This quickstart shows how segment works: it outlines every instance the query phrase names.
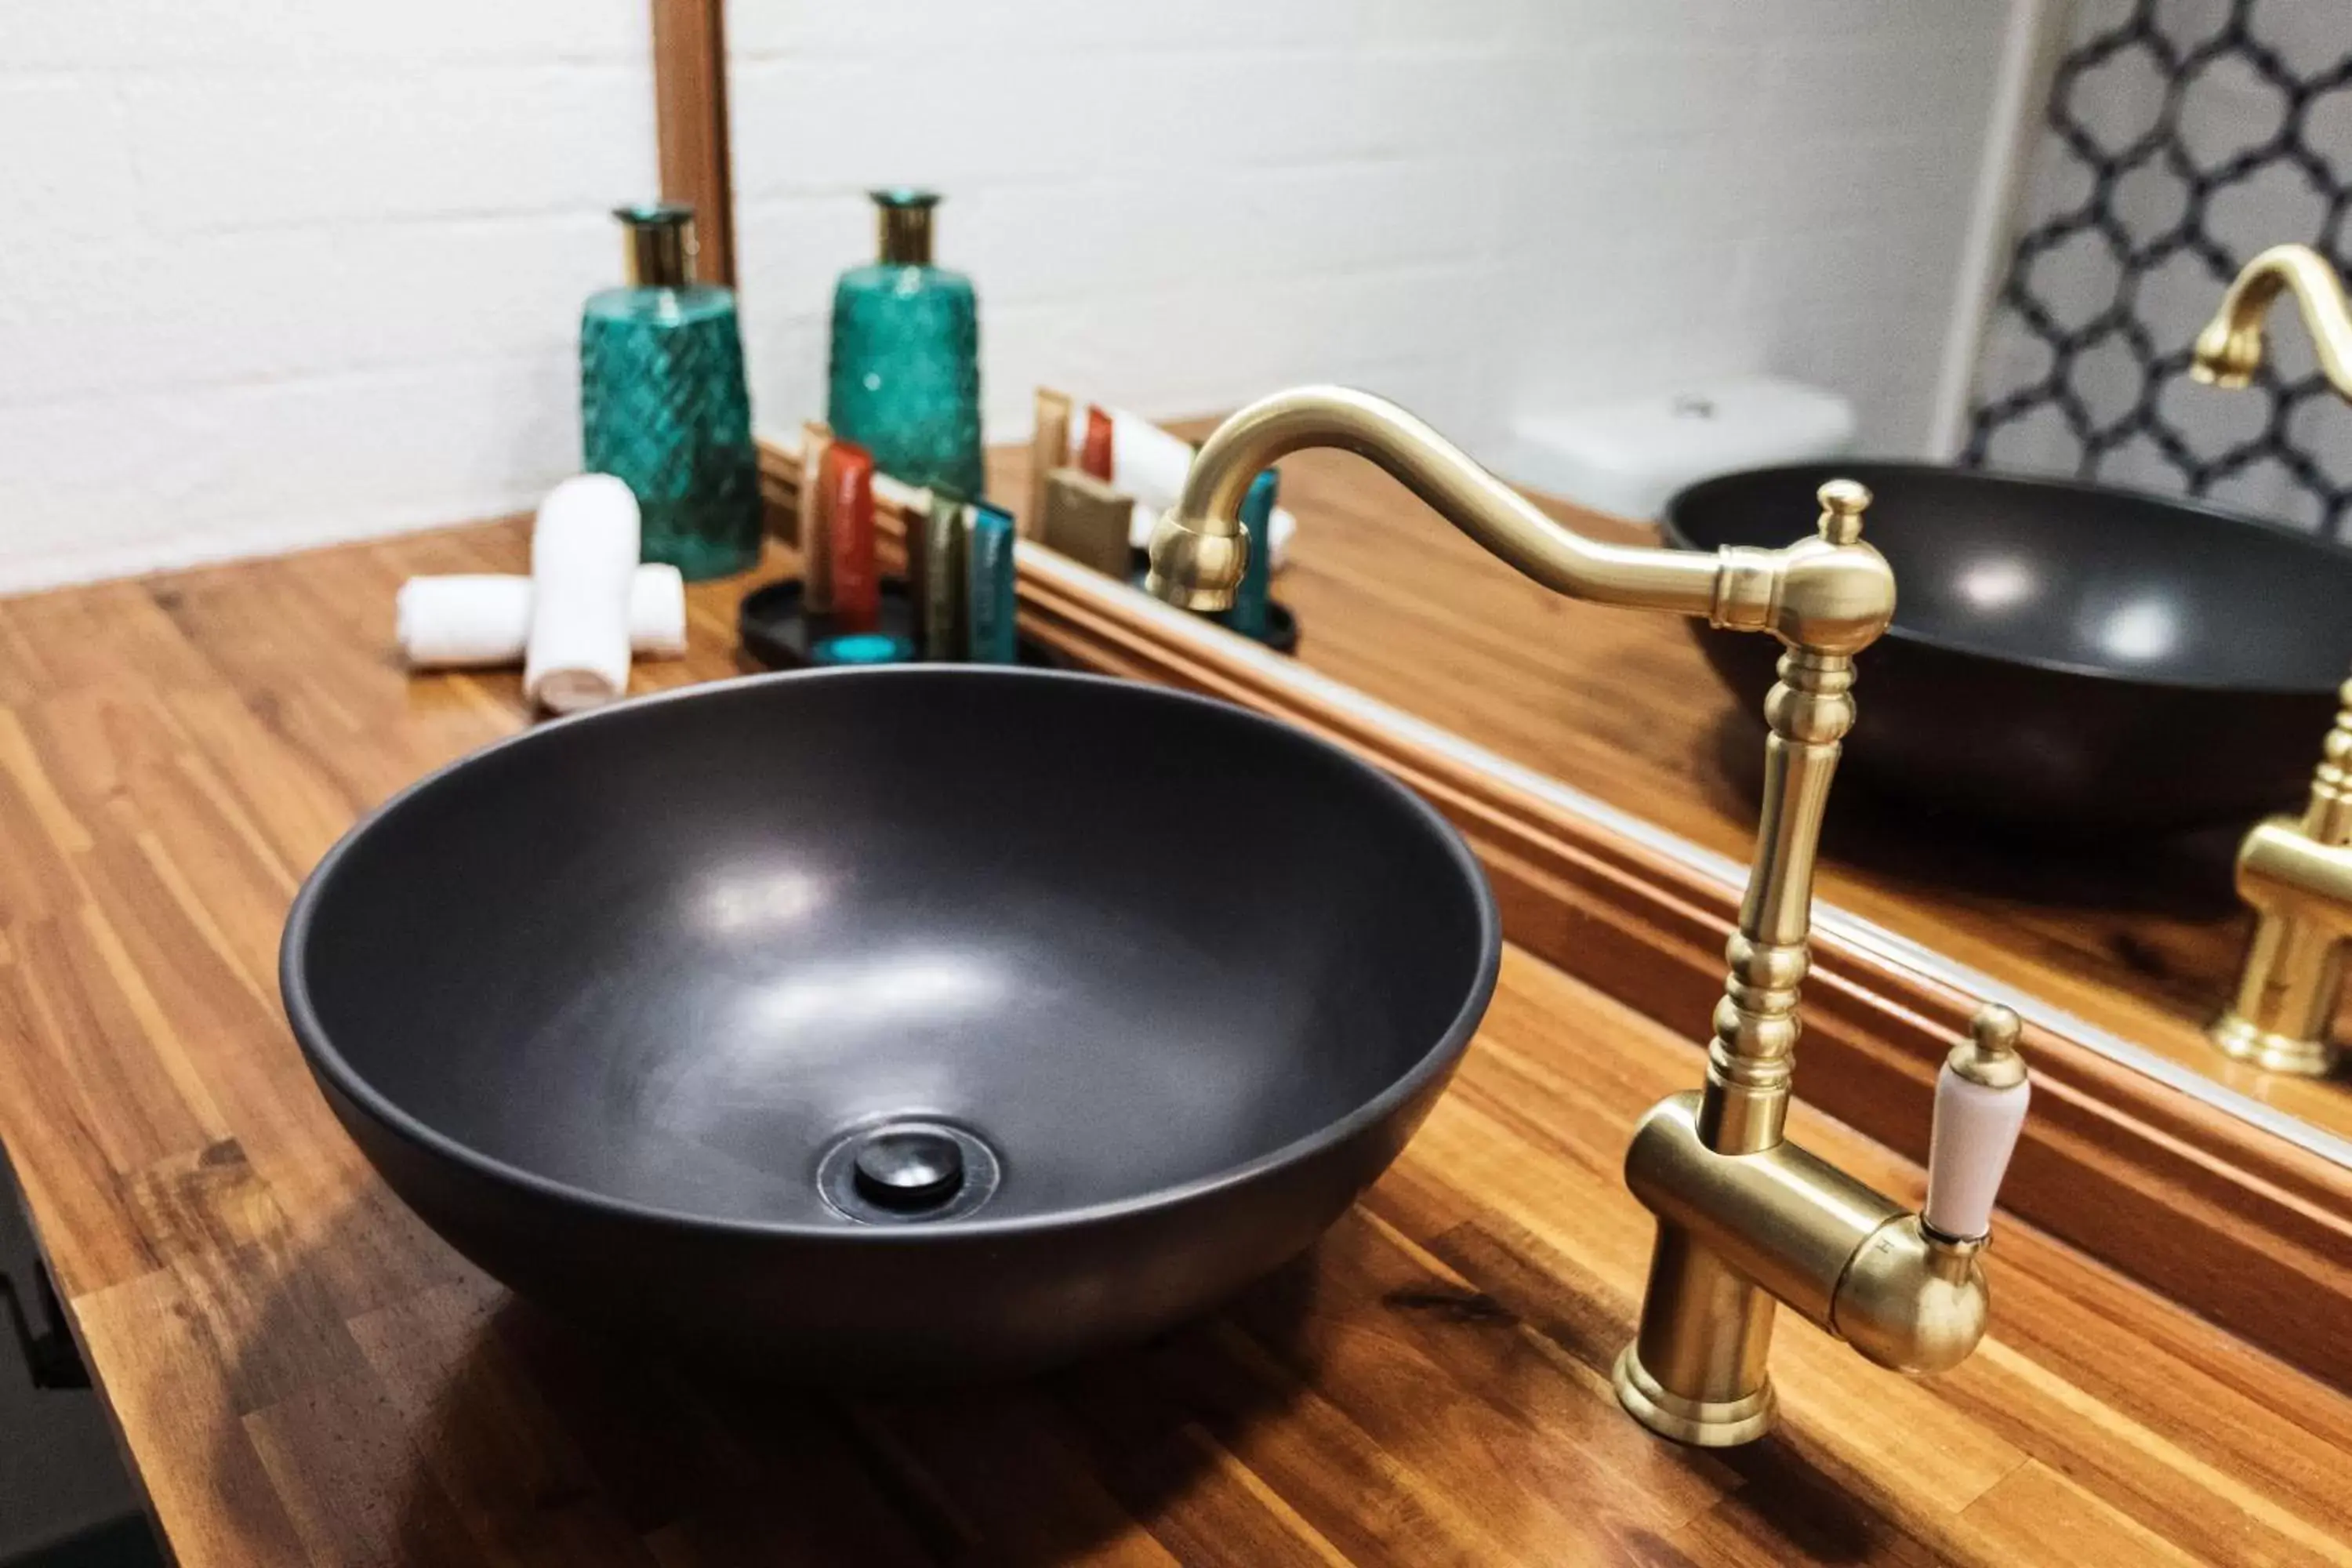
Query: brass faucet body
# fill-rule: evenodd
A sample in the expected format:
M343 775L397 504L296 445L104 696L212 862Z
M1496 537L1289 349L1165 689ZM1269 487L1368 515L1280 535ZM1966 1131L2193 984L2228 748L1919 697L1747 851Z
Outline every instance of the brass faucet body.
M2233 999L2208 1031L2223 1053L2273 1070L2315 1076L2332 1071L2340 1055L2329 1034L2338 1001L2345 943L2352 939L2352 680L2339 693L2339 714L2325 742L2304 814L2269 818L2251 830L2239 849L2236 887L2258 919ZM2309 247L2282 244L2256 256L2231 284L2215 316L2196 339L2190 370L2197 379L2225 387L2247 386L2263 361L2264 317L2281 291L2292 292L2315 343L2321 369L2337 394L2352 401L2352 307L2334 266Z
M2339 691L2339 714L2326 741L2304 814L2270 817L2251 829L2238 851L2237 890L2258 917L2234 997L2208 1032L2227 1055L2270 1069L2315 1076L2332 1072L2340 1054L2330 1035L2341 987L2345 945L2352 940L2352 680Z
M1727 548L1711 554L1601 544L1565 530L1417 418L1384 400L1348 389L1318 387L1276 394L1232 416L1202 446L1179 501L1155 530L1147 586L1160 596L1199 610L1226 607L1251 546L1236 519L1252 478L1284 455L1314 446L1346 448L1379 465L1466 535L1538 583L1580 600L1704 617L1718 627L1769 633L1788 646L1767 702L1766 781L1755 855L1714 1023L1704 1089L1665 1100L1644 1119L1627 1157L1628 1184L1658 1217L1657 1240L1639 1336L1620 1360L1616 1383L1624 1407L1652 1429L1683 1441L1720 1446L1760 1436L1773 1414L1766 1362L1777 1298L1886 1365L1932 1371L1963 1358L1982 1332L1987 1301L1974 1240L1936 1237L1899 1205L1784 1141L1819 836L1841 741L1854 721L1853 657L1885 630L1895 608L1895 580L1883 557L1859 539L1867 490L1843 479L1822 487L1815 535L1780 549Z

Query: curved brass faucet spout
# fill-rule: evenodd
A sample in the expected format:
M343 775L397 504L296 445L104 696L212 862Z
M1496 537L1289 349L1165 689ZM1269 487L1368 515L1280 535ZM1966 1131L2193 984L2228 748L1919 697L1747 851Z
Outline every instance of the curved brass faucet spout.
M1858 540L1866 491L1846 486L1859 499L1822 515L1823 535L1779 550L1727 548L1711 555L1589 541L1560 526L1420 419L1387 399L1340 386L1309 386L1271 395L1226 418L1200 448L1177 504L1160 521L1150 542L1148 591L1191 609L1228 608L1245 563L1248 541L1237 518L1249 483L1261 469L1290 453L1320 446L1352 451L1383 468L1463 532L1528 577L1565 595L1597 603L1706 617L1718 626L1771 632L1791 646L1825 655L1850 656L1875 639L1892 620L1894 579L1882 556Z
M2338 394L2352 399L2352 312L2344 286L2333 266L2309 246L2284 243L2258 254L2231 283L2216 313L2195 341L2190 370L2195 379L2226 388L2248 386L2264 357L2263 321L2281 290L2292 291L2316 349L2321 369Z

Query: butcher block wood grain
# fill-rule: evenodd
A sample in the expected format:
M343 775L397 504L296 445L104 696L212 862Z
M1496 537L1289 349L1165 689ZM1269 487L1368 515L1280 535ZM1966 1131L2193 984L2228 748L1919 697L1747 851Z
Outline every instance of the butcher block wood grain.
M1916 1384L1874 1370L1803 1324L1784 1323L1775 1354L1788 1419L1773 1438L1730 1457L1691 1454L1648 1437L1615 1411L1606 1368L1632 1328L1650 1228L1617 1175L1624 1136L1641 1109L1696 1079L1698 1054L1681 1036L1513 948L1492 1011L1454 1085L1391 1174L1310 1253L1213 1318L1129 1352L1011 1388L883 1396L791 1393L669 1371L661 1345L598 1343L503 1292L426 1234L379 1185L314 1092L278 1007L274 966L279 922L301 875L357 815L424 771L527 722L511 674L406 677L389 651L392 589L413 572L520 569L523 533L506 524L0 602L0 1123L82 1344L173 1552L188 1568L277 1564L1328 1564L2351 1562L2352 1402L2020 1223L2005 1225L1991 1256L1997 1326L1979 1355L1950 1376ZM646 689L730 673L735 581L693 590L691 658L636 671ZM1917 1196L1916 1168L1808 1109L1792 1124L1807 1142L1900 1196Z

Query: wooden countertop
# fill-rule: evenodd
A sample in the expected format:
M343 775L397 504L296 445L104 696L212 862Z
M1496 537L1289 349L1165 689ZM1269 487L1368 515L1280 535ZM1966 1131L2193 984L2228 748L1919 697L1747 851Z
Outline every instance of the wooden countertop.
M1304 521L1276 594L1300 616L1304 664L1745 864L1752 843L1763 730L1718 681L1685 623L1563 600L1491 557L1365 461L1343 454L1313 450L1283 460L1282 499ZM2352 1137L2352 1080L2314 1081L2230 1061L2206 1044L2200 1030L2233 987L2250 921L2231 891L2231 865L2242 827L2086 855L2005 846L1906 817L1846 782L1834 794L1819 892L1831 901L2310 1122ZM1552 503L1552 515L1592 537L1651 542L1650 528ZM1026 454L1006 453L992 475L996 494L1023 495ZM1862 724L1869 723L1869 658L1859 660ZM1197 437L1210 421L1178 426Z
M1617 1176L1623 1139L1642 1108L1697 1079L1695 1047L1517 951L1456 1085L1392 1172L1316 1251L1215 1318L1133 1353L1006 1390L849 1400L683 1382L642 1347L592 1343L507 1296L426 1234L379 1185L314 1092L278 1012L274 967L280 919L300 877L359 812L436 764L524 722L511 675L405 678L388 652L392 591L410 573L520 568L520 530L494 526L0 602L0 1121L96 1375L183 1564L560 1563L648 1564L1437 1563L2351 1561L2352 1404L2019 1225L1994 1249L1995 1334L1958 1373L1921 1384L1876 1371L1801 1323L1785 1323L1775 1353L1788 1419L1775 1437L1730 1458L1690 1454L1646 1436L1614 1410L1606 1369L1633 1324L1650 1227ZM694 657L639 672L647 687L729 673L735 582L694 590ZM1802 1109L1799 1134L1890 1192L1916 1194L1916 1170Z

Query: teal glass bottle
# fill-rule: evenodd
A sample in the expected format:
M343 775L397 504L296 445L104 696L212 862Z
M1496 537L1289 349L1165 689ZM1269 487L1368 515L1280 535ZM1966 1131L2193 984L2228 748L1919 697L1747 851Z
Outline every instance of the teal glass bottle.
M642 508L642 559L676 565L688 580L740 573L758 563L761 549L761 510L736 300L731 289L692 281L692 210L663 203L616 209L628 236L629 285L597 292L585 302L581 329L581 388L584 468L618 477L630 486Z
M835 433L869 449L881 470L905 481L978 500L983 489L976 295L968 278L931 264L932 214L940 198L929 191L894 189L871 193L879 214L880 259L845 271L837 282L833 309L827 420Z

